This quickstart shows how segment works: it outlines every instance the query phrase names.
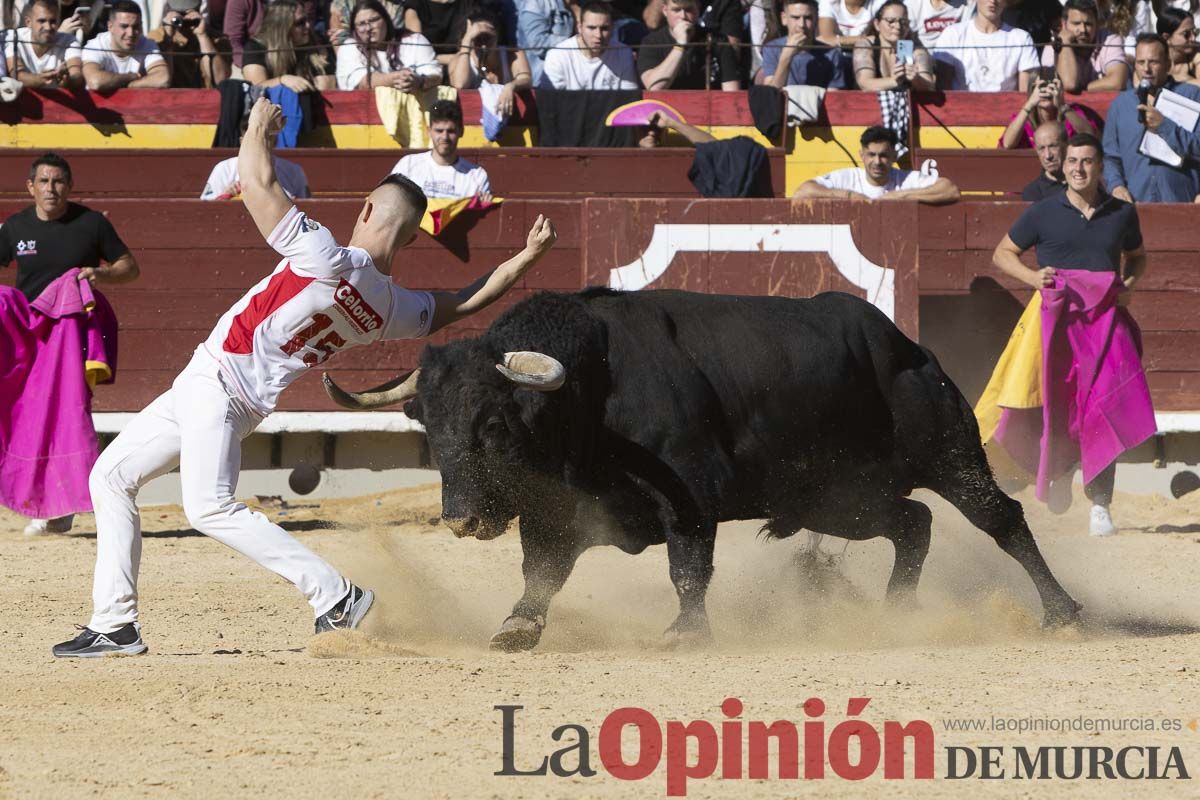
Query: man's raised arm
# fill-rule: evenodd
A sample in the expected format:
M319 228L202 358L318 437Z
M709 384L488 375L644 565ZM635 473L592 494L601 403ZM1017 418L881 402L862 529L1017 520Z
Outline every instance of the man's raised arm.
M547 252L553 247L557 237L553 224L540 214L528 235L526 247L512 258L457 292L434 292L435 307L429 334L481 310L502 296Z
M241 141L238 158L238 171L243 202L264 238L268 238L291 208L293 204L278 182L271 153L272 143L285 123L281 108L273 104L265 98L260 98L251 109L247 130Z

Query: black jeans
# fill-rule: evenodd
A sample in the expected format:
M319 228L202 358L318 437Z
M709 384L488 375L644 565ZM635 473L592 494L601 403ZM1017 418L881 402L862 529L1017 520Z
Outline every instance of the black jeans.
M1115 461L1095 476L1093 480L1085 484L1084 489L1086 497L1094 504L1108 507L1111 504L1115 480L1116 463Z

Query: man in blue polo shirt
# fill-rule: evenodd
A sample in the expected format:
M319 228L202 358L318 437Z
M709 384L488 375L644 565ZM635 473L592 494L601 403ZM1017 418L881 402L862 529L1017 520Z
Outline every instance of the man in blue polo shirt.
M995 250L992 262L1005 273L1037 289L1055 286L1056 268L1115 273L1121 276L1126 290L1119 295L1118 305L1128 306L1131 291L1145 272L1146 259L1137 211L1133 205L1107 194L1101 186L1104 152L1099 140L1088 134L1077 134L1068 141L1064 165L1066 191L1044 199L1027 208ZM1085 486L1085 493L1092 502L1089 533L1094 536L1111 536L1117 532L1109 511L1115 478L1114 461ZM1021 254L1036 246L1038 269L1030 269L1020 261ZM1069 472L1068 480L1057 482L1070 489Z

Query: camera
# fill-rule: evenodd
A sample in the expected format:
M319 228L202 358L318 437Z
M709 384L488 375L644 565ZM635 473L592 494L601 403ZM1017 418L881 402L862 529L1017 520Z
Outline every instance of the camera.
M194 29L198 27L200 20L195 18L188 18L181 15L172 19L170 23L173 27L185 29Z

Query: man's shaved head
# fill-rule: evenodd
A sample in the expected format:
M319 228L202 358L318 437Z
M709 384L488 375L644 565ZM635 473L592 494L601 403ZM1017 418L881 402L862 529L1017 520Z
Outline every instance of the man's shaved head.
M368 250L376 261L376 265L385 272L389 270L391 255L397 247L402 247L415 236L427 207L427 200L423 192L413 181L399 174L392 174L383 179L367 198L350 243Z

